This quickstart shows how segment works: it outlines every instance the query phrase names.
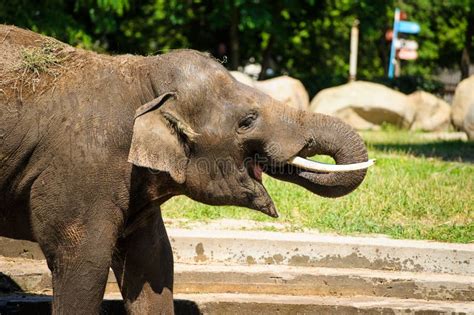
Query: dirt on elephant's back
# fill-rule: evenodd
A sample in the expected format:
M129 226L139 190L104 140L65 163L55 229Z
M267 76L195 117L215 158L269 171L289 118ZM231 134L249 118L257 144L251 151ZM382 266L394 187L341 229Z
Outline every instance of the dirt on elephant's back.
M112 64L116 63L123 64L126 59L134 59L136 56L121 56L121 58L96 53L75 48L50 37L45 36L13 26L5 25L0 25L0 99L6 98L7 103L13 99L25 99L33 95L41 94L63 84L67 84L69 76L73 75L77 77L83 75L84 79L91 68L98 65Z

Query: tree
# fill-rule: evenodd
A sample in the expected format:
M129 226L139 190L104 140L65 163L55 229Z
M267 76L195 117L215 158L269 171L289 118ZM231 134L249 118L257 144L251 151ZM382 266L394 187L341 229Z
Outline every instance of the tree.
M461 66L463 77L468 74L467 70L474 48L472 44L473 30L473 0L447 0L441 1L421 0L234 0L227 1L213 0L83 0L67 1L63 0L17 1L13 6L10 1L0 0L0 22L13 24L52 36L76 46L113 53L154 54L178 48L191 48L210 52L220 60L231 70L244 65L252 58L263 65L262 79L275 75L289 74L302 80L312 95L323 88L346 82L348 77L350 28L356 17L360 22L359 57L358 78L366 80L380 80L385 77L388 63L389 45L384 36L387 29L392 27L394 8L399 7L408 14L409 19L421 24L421 33L413 37L420 43L419 58L415 61L403 62L402 73L418 78L418 82L431 78L440 67L452 68ZM265 70L272 69L273 74Z

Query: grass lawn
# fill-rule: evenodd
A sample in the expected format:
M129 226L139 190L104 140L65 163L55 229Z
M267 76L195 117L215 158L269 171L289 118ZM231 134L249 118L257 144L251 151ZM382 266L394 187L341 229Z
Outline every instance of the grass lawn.
M280 217L277 221L288 224L290 230L298 231L307 228L343 234L372 233L386 234L396 238L425 239L452 242L474 242L474 142L427 140L424 134L393 130L361 133L369 148L369 157L377 159L376 166L371 168L362 185L354 192L344 197L336 199L328 199L317 196L295 185L278 181L266 176L264 182L280 213ZM163 206L165 218L183 218L205 221L222 218L247 219L262 221L274 221L276 220L258 212L243 208L233 207L213 207L195 202L185 197L174 197Z

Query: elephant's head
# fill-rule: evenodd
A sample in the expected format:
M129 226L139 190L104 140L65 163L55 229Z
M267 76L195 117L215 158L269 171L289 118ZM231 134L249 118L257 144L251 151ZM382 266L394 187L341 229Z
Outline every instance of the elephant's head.
M342 196L354 190L362 181L366 173L367 152L362 140L353 129L336 118L293 109L252 88L237 82L222 65L206 55L193 51L182 50L155 57L156 68L150 70L150 80L156 99L137 109L129 161L139 166L162 172L168 172L175 182L179 184L183 193L195 200L212 205L238 205L258 210L274 217L278 216L276 209L262 182L262 172L279 179L295 183L321 196L330 197ZM330 166L329 172L308 160L302 159L317 154L331 155L338 164L363 163L358 165ZM343 172L346 167L356 171Z

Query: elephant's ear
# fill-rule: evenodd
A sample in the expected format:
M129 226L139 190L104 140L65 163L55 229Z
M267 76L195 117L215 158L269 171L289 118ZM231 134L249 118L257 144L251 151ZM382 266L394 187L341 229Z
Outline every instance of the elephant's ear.
M170 92L161 95L157 98L143 105L136 111L134 123L132 140L128 158L129 162L141 167L145 167L159 171L168 172L176 182L181 183L185 182L185 170L188 158L187 158L184 147L166 113L162 113L158 108L175 97L175 93Z

